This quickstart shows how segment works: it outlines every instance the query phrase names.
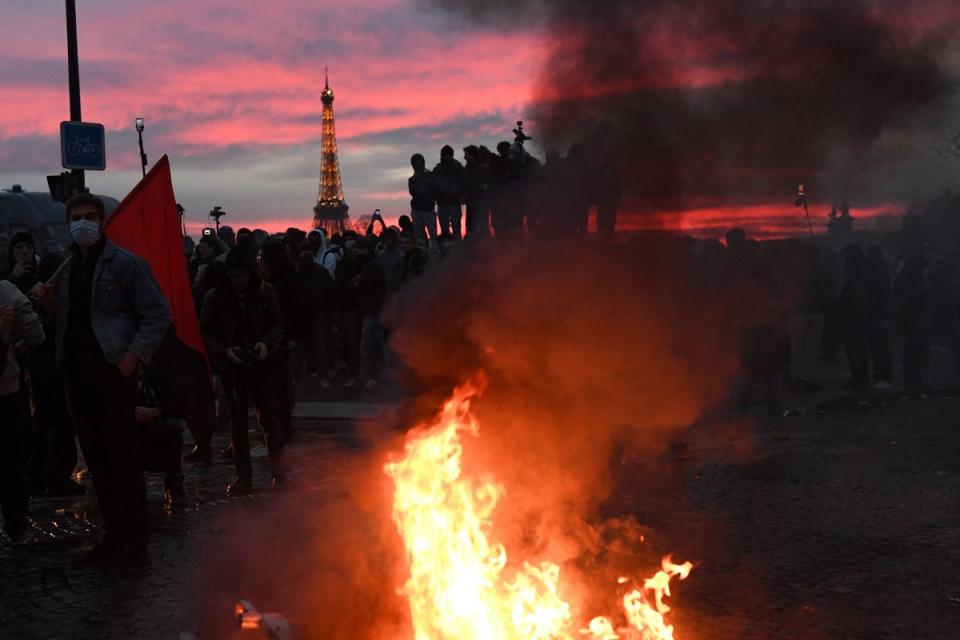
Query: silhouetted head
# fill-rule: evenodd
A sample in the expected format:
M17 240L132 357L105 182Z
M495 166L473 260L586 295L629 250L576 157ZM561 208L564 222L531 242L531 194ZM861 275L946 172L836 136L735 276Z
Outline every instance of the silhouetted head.
M498 154L502 157L508 157L510 153L511 143L507 141L502 141L497 144L497 150Z
M236 244L236 239L233 228L229 225L225 225L220 227L217 233L222 242L229 248L233 248Z
M225 260L224 266L225 280L233 291L238 293L246 290L259 280L256 263L254 255L243 247L238 247L230 251Z
M259 258L259 265L261 273L266 280L270 281L289 273L293 267L288 249L284 242L277 239L269 239L263 246L260 251Z
M406 215L401 215L398 221L398 225L402 232L409 233L413 233L413 224L410 216Z
M444 145L441 149L440 155L441 161L446 160L452 160L454 157L454 151L451 145Z
M417 153L412 155L410 161L411 165L415 172L419 172L425 170L425 160L422 154Z
M464 156L464 160L468 163L476 162L479 158L479 150L477 146L473 145L469 145L463 148Z
M381 234L380 239L385 249L392 250L396 248L399 244L399 233L396 228L391 227L384 230Z
M745 247L747 239L746 232L740 228L732 228L725 235L726 242L728 250L735 251L741 250Z
M212 259L220 253L221 249L221 243L218 237L212 233L203 233L198 243L198 248L200 257L205 260Z
M402 252L406 254L414 250L416 246L413 234L405 232L400 234L400 247Z
M28 232L24 231L19 231L12 236L10 243L10 253L11 263L15 264L21 261L26 261L34 258L36 254L32 235Z

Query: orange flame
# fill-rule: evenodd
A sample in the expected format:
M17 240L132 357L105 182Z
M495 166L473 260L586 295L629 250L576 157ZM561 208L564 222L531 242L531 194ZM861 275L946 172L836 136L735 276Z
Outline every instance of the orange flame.
M461 432L476 437L480 427L470 411L470 400L482 391L483 381L469 383L456 389L432 423L420 425L407 435L404 454L384 466L394 483L393 519L405 543L410 575L401 591L409 601L415 640L570 640L576 636L600 640L631 638L641 640L674 640L673 627L665 620L670 608L662 599L670 594L669 580L675 576L685 580L693 564L674 565L668 556L662 560L662 570L623 597L624 619L628 627L618 629L609 617L595 617L586 627L575 631L570 604L560 594L560 567L551 562L523 563L522 568L508 568L506 547L492 541L491 516L504 490L491 481L481 482L463 475Z

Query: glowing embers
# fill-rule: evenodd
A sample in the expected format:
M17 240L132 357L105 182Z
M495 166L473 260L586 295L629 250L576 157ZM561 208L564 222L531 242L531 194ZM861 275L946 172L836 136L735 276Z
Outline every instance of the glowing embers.
M610 617L596 617L584 629L572 620L571 606L560 594L560 568L550 561L508 568L505 546L493 541L491 517L503 490L491 481L483 482L463 474L461 434L478 435L478 423L470 411L470 400L480 391L475 383L457 389L431 424L418 426L407 435L404 454L386 465L385 471L394 481L393 518L405 544L410 575L402 590L410 605L415 640L555 640L583 637L607 640L626 638L645 640L673 640L673 629L665 617L671 609L662 599L670 595L670 579L676 576L685 580L693 566L689 562L678 566L665 557L660 572L623 596L623 617L627 628L617 628Z

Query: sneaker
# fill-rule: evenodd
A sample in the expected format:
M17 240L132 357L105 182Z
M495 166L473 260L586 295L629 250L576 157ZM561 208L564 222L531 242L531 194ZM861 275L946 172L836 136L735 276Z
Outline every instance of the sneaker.
M877 391L889 391L893 389L893 385L888 381L880 380L874 384L873 389Z
M332 384L329 378L325 377L324 377L320 379L320 387L324 389L328 389L332 387Z
M250 477L238 476L227 486L227 495L230 497L237 497L243 495L249 495L252 491L252 483Z
M205 465L209 465L211 463L212 451L208 448L200 448L199 446L195 446L193 450L183 456L182 461L186 463L196 463Z
M344 387L348 388L352 388L356 386L357 382L357 380L356 379L351 377L347 379L344 383Z
M220 459L227 460L231 460L235 457L235 452L232 444L227 447L221 450L219 454Z
M374 390L377 388L378 384L376 380L372 379L365 381L364 388L367 390Z

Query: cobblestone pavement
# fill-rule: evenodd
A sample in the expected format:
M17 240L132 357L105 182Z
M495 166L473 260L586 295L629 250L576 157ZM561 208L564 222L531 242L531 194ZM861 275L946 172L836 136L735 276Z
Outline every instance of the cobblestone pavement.
M837 394L823 394L815 400L833 399L830 410L818 411L811 399L800 413L775 424L731 429L696 428L685 437L686 446L655 460L624 458L618 486L606 508L614 515L631 514L650 529L649 548L697 564L689 580L675 584L673 601L678 640L770 638L791 639L960 638L960 400L940 396L911 401L890 395L868 403L837 401ZM69 560L94 531L91 499L37 501L31 508L35 542L23 549L11 549L0 540L0 639L124 638L171 639L197 627L196 570L233 544L232 518L258 519L276 495L269 485L265 458L255 460L257 492L248 499L226 500L223 490L233 473L228 463L188 468L188 488L195 503L187 510L169 515L160 508L161 479L152 475L149 485L154 532L151 546L154 568L147 576L125 577L115 570L74 570ZM342 492L341 464L357 458L358 442L347 430L307 422L297 431L292 489L288 490L304 508ZM251 548L249 573L238 573L233 592L238 598L264 590L251 576L273 570ZM284 554L282 524L274 536L265 518L261 544L272 544ZM295 482L309 468L310 483ZM229 618L231 604L225 598L223 617ZM218 433L216 445L226 445L226 437Z

